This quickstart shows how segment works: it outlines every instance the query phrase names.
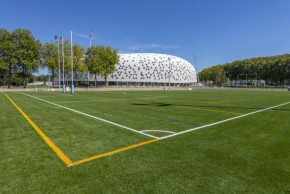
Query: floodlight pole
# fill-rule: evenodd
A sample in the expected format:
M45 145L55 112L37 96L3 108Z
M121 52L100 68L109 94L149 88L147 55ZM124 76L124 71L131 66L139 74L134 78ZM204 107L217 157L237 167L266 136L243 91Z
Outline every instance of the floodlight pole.
M62 43L62 60L63 70L62 75L63 73L62 77L63 75L63 79L62 92L65 93L66 93L65 86L64 71L64 41L63 37L61 37Z
M94 31L92 30L90 30L89 39L90 37L90 49L92 45L92 40ZM87 76L88 82L88 86L89 84L89 70Z
M239 74L237 74L237 79L236 88L238 88L238 78Z
M90 48L92 45L92 40L94 31L92 30L90 30L90 35L89 33L90 41Z
M199 77L197 69L196 59L196 55L194 54L193 53L194 60L194 64L195 66L194 67L196 71L197 85L199 82Z
M72 79L71 88L71 94L74 94L74 90L73 75L73 47L72 43L73 45L72 40L72 30L71 33L71 75Z
M246 88L248 88L248 82L247 73L246 76Z

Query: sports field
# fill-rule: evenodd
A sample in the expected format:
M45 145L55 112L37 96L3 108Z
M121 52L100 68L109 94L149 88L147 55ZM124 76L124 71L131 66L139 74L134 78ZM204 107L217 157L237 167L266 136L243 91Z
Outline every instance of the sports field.
M41 192L56 193L211 193L290 193L290 92L264 92L231 90L233 91L123 91L101 92L77 92L73 95L56 92L12 92L0 93L0 170L0 193L37 193Z

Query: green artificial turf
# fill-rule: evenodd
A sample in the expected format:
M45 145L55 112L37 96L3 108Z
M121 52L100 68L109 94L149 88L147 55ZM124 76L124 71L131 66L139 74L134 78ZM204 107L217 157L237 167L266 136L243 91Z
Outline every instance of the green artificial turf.
M290 193L290 119L290 104L223 123L162 140L113 155L68 168L49 147L5 96L0 92L0 193L140 193ZM53 105L33 98L26 94L129 127L138 131L147 130L163 130L175 132L180 132L263 109L290 101L290 92L270 92L238 91L133 91L111 92L78 92L74 95L62 94L58 92L38 92L16 93L11 92L6 93L62 151L73 161L79 160L152 139L152 138ZM161 132L147 132L159 138L170 134Z

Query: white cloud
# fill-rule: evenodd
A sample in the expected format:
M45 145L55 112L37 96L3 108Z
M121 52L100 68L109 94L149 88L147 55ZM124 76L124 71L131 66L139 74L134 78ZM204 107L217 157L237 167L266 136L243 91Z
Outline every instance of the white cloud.
M73 32L73 35L75 35L79 37L86 38L90 38L89 35L81 34L82 33Z

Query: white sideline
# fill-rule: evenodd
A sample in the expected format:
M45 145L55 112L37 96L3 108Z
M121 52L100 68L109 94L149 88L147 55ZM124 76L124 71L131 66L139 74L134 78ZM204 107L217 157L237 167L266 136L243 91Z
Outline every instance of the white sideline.
M278 105L263 109L249 113L242 115L231 118L217 122L202 126L186 130L181 132L177 132L177 133L166 136L160 137L159 140L161 140L165 139L179 135L190 132L200 129L212 126L223 123L233 120L248 116L254 114L268 110L282 106L289 104L290 104L290 102L286 102L288 103L285 103Z
M111 124L119 127L122 128L138 133L146 136L158 139L158 137L144 133L140 131L124 126L107 120L101 118L88 114L72 109L67 107L56 104L52 102L47 101L40 98L23 93L20 94L22 94L38 100L51 104L55 106L57 106L64 109L84 115L98 120Z

